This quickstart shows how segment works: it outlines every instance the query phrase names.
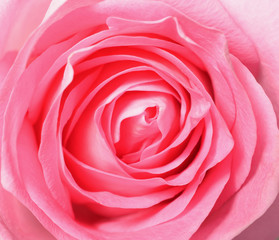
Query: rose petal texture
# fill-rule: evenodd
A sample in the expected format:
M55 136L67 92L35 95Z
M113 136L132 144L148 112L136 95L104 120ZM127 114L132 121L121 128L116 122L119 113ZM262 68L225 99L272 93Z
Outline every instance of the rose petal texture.
M0 53L1 59L7 52L14 51L18 51L22 46L31 33L42 21L51 1L52 0L44 0L40 1L30 0L26 1L14 0L3 0L0 4L0 25L1 29L0 44ZM36 11L32 10L36 9Z
M246 0L242 1L218 0L214 1L191 1L167 0L163 1L178 9L200 23L219 29L226 35L230 51L240 59L249 69L254 75L265 91L272 103L278 118L279 114L279 101L278 97L279 83L277 80L279 58L278 54L279 50L277 44L279 40L277 27L279 20L278 14L276 14L279 7L279 2L270 0L262 2L261 0L253 1Z
M276 25L278 18L274 13L279 7L273 1L259 2L244 1L238 4L228 1L110 1L68 1L37 2L40 10L30 17L36 7L33 2L3 1L0 6L1 26L4 30L0 40L2 58L0 71L1 87L1 151L0 236L4 239L206 239L254 239L259 236L271 239L277 236L276 227L266 226L265 218L278 219L277 203L254 225L266 232L255 236L252 228L242 232L265 212L274 201L279 192L279 138L275 111L278 114L278 84L275 77L278 71L278 59ZM19 11L18 15L9 13Z

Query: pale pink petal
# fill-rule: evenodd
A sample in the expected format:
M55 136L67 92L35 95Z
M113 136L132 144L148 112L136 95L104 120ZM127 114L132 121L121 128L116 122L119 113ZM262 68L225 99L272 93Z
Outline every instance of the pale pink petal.
M246 91L251 102L257 125L258 131L257 146L255 150L251 167L251 171L245 183L237 193L219 209L211 214L202 225L198 232L194 235L193 239L203 239L201 238L215 239L221 236L225 239L230 239L236 236L264 213L272 203L278 194L279 187L278 177L279 179L278 148L279 135L276 122L276 117L272 109L272 105L262 89L251 74L237 59L232 56L232 62L237 75Z
M224 36L220 32L204 27L183 15L185 8L191 16L205 6L204 14L199 14L195 20L213 26L218 25L228 36L230 49L257 77L258 57L252 41L239 29L231 31L236 25L220 2L206 1L204 5L192 1L183 5L180 1L166 0L170 5L177 6L182 12L177 12L166 4L158 1L108 1L71 0L53 2L40 28L29 39L12 66L2 85L6 92L1 93L1 121L4 127L3 135L1 181L5 189L14 194L32 213L57 239L142 239L155 236L171 239L190 238L203 222L198 234L205 238L218 238L220 232L230 239L264 212L278 192L278 167L268 159L274 159L278 135L271 106L263 92L238 61L232 57L232 63L243 86L235 85L234 76L230 75L231 69ZM210 225L219 221L216 202L225 188L226 197L241 187L249 172L256 139L257 145L248 181L236 195L235 201L223 206L219 203L221 224ZM170 87L163 93L156 92L156 99L150 98L151 88L144 97L141 88L164 78ZM102 218L89 228L77 215L85 211L113 217L109 220ZM185 150L188 140L198 141L200 134L204 134L199 149L195 148L189 160L193 160L186 170L180 172L184 157L188 157L192 148ZM257 185L264 197L256 200L255 211L246 207ZM133 166L114 155L116 151L121 155L136 154L140 161ZM245 209L237 217L235 213L223 214L230 206L242 208L244 202ZM122 98L143 106L134 112L134 105L123 108ZM180 171L170 179L156 171L170 171L174 169ZM173 186L188 184L185 192L179 196L180 188ZM113 126L107 130L108 121L104 120L108 115L113 121ZM137 62L119 70L119 66L129 61ZM129 143L124 137L131 132L134 142ZM21 43L11 41L7 45L17 48ZM250 141L246 152L240 141ZM157 35L168 35L172 38L153 39ZM145 29L142 37L131 36ZM149 143L145 138L149 133L154 139ZM133 213L138 206L145 209L141 212ZM143 127L142 132L135 128L135 123ZM208 18L212 10L217 17ZM173 127L169 125L174 119L177 126ZM179 45L188 50L183 54ZM31 109L29 122L28 109L31 103ZM165 109L160 116L159 107ZM1 74L6 76L6 66ZM7 224L0 219L0 226ZM175 164L168 161L169 157L174 160ZM139 230L129 234L127 230ZM165 142L156 145L159 139ZM49 64L42 64L49 58ZM85 64L78 64L86 58ZM134 141L140 144L135 148ZM88 78L83 76L87 70ZM245 210L250 211L247 218ZM42 103L46 106L39 110ZM200 133L195 135L194 128ZM28 70L22 74L28 64ZM91 86L90 77L94 78ZM170 102L169 116L167 109ZM181 127L181 133L176 136Z
M279 59L278 54L278 46L279 18L277 12L279 8L278 2L273 0L263 1L259 0L255 1L251 1L247 0L243 1L217 0L213 1L188 1L188 2L173 0L162 0L165 2L178 9L188 16L200 23L220 30L226 35L230 52L241 60L249 69L253 73L257 80L263 87L270 99L275 109L278 119L279 113L279 97L278 93L279 87L279 83L277 80Z
M0 238L5 240L22 239L30 239L54 240L54 237L46 230L29 210L23 205L10 193L4 190L1 185L0 190Z
M26 40L30 35L35 28L39 26L44 17L51 0L43 0L39 1L33 0L19 1L21 0L3 0L0 4L0 27L1 31L0 40L0 58L9 51L18 51L23 45Z
M279 197L278 195L276 199L274 202L264 214L263 216L262 216L253 223L236 237L235 236L234 240L245 240L266 239L271 239L271 240L279 238L279 230L278 226L279 218Z
M278 12L279 6L279 2L270 0L264 1L257 0L252 2L248 0L240 1L238 5L235 1L224 0L220 0L220 2L236 24L250 39L253 43L257 51L260 60L259 75L256 75L256 79L264 89L267 95L271 101L277 115L277 119L279 119L279 83L278 79L279 69L278 67L279 63L279 49L278 45L279 37L279 17ZM239 57L237 53L231 52L237 57ZM226 35L230 37L231 33Z
M251 4L251 6L239 11L238 2L234 1L210 0L185 1L173 0L161 0L177 9L187 16L201 24L205 26L212 27L219 30L226 35L228 41L229 47L230 52L239 57L249 68L253 73L257 74L260 60L258 54L258 50L255 46L253 41L247 33L247 29L243 29L241 24L235 21L235 19L231 17L231 9L226 10L221 3L226 1L228 3L235 6L235 11L246 20L251 24L254 24L254 21L248 20L246 10L251 11L250 7L254 5L255 2L243 1ZM258 16L258 12L262 12L262 9L260 9L252 15L256 17ZM268 16L277 16L275 14Z

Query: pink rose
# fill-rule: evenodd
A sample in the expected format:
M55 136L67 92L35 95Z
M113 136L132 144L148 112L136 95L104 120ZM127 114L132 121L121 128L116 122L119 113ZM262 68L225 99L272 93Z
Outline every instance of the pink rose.
M268 223L269 219L278 222L279 214L278 199L264 217L260 218L273 203L279 191L279 137L277 123L279 115L279 66L279 19L278 15L279 5L276 1L199 1L149 0L99 1L85 0L29 1L9 0L0 2L0 80L1 134L0 239L92 239L96 240L203 239L273 239L279 236L277 226Z

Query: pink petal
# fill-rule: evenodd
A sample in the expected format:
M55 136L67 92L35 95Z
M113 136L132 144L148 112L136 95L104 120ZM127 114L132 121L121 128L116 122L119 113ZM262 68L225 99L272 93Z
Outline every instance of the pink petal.
M278 226L279 218L279 194L276 199L269 209L258 219L236 237L235 236L234 240L253 240L258 238L259 239L278 239L279 235L279 230Z
M214 0L216 1L208 0L202 0L183 2L185 1L169 0L161 0L179 10L184 14L188 16L192 19L205 26L212 27L219 30L226 35L228 41L229 47L229 51L233 54L239 57L248 67L254 74L258 73L259 62L258 49L254 45L253 39L251 39L246 30L242 30L242 25L236 21L231 16L231 10L233 9L228 8L228 11L222 4L222 2L227 2L227 3L235 6L235 12L237 13L250 23L254 24L254 21L248 20L247 17L248 16L246 10L249 9L249 12L251 6L246 8L242 11L239 11L238 5L238 1L231 2L224 0ZM258 12L256 12L250 16L258 16ZM277 16L275 14L268 16ZM255 4L253 3L250 2L252 6ZM249 1L241 1L248 3ZM257 11L262 12L260 9Z
M276 118L270 102L263 90L257 83L251 74L236 58L232 57L232 62L237 75L246 91L252 104L253 109L257 125L257 131L258 135L257 142L250 173L245 183L237 193L219 209L211 214L202 225L198 232L194 235L193 239L203 239L201 238L215 239L221 236L225 239L230 239L236 236L264 213L272 203L278 194L279 188L278 177L279 179L278 148L279 135L276 122Z
M162 0L165 2L178 9L188 16L200 23L221 30L227 37L230 52L241 60L249 69L263 87L271 101L275 109L278 119L279 113L279 97L278 93L279 87L279 82L277 81L279 60L278 51L278 43L279 20L278 13L279 5L277 1L263 1L259 0L255 1L251 1L247 0L243 1L217 0L213 1L188 1L188 2L172 0Z
M4 188L15 195L16 198L21 200L23 205L29 209L44 227L58 238L73 236L83 236L88 235L84 232L83 232L73 219L62 209L60 204L53 199L43 179L44 179L42 174L41 167L38 163L37 154L38 149L37 149L35 136L31 124L26 120L23 124L19 137L19 141L17 147L19 156L25 156L25 162L17 161L17 154L11 149L7 150L8 145L3 146L4 149L1 160L1 182ZM19 162L17 174L15 166ZM7 137L8 142L11 142L11 138ZM16 155L11 158L11 154L16 154ZM10 127L14 127L13 123Z
M278 45L279 37L279 17L277 13L279 8L279 4L278 1L263 1L257 0L252 2L247 0L241 1L238 3L226 0L221 0L225 10L229 13L231 17L245 34L253 43L258 53L258 57L261 63L258 67L260 74L255 76L257 80L263 88L271 101L277 115L277 119L279 119L279 84L278 77L279 71L278 67L279 61L279 49ZM238 58L238 54L231 52ZM231 37L229 33L227 37Z
M23 1L15 0L5 0L0 2L0 27L1 31L0 40L0 58L9 51L18 51L23 45L26 40L30 35L35 28L39 26L39 25L43 19L51 0L40 0L42 1L30 0Z
M31 212L10 193L4 190L1 185L0 190L0 216L1 214L0 223L0 238L6 240L19 239L23 239L27 236L34 239L50 240L54 240L54 238L40 223Z

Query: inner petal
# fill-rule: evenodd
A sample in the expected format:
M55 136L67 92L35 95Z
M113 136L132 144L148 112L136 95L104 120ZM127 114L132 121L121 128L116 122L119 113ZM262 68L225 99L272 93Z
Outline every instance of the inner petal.
M157 118L158 114L158 107L156 106L152 106L154 107L150 107L146 108L144 113L145 115L145 119L146 123L150 123Z
M141 91L128 91L115 101L115 103L111 119L111 135L116 155L124 162L129 163L135 163L140 161L143 153L148 147L153 146L155 152L160 151L160 148L164 141L171 142L173 139L176 132L176 127L179 126L180 104L174 96L170 94L159 92L148 92L143 90Z
M141 151L147 146L151 144L155 141L161 138L161 134L159 129L157 123L156 119L158 115L158 106L152 106L146 108L141 114L124 119L121 123L120 130L120 137L119 141L115 145L116 153L119 158L125 157L128 153L131 156L126 156L126 162L128 163L137 161ZM139 153L138 156L131 153ZM133 159L129 158L133 157Z

